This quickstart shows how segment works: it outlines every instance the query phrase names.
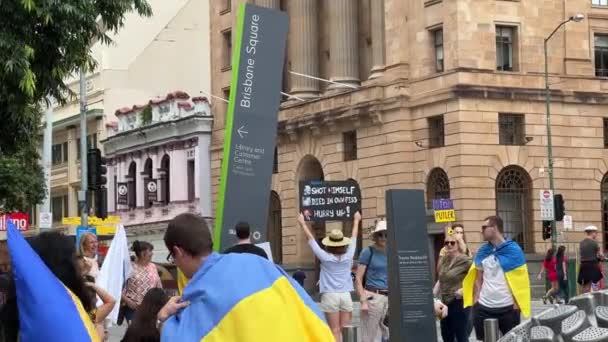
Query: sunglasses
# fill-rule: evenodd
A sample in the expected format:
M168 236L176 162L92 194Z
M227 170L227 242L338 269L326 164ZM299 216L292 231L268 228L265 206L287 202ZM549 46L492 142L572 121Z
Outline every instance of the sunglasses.
M171 251L170 251L166 258L167 262L172 263L174 262L173 252Z
M387 237L387 233L383 232L379 233L376 233L375 236L379 238L385 238Z
M454 246L456 245L456 241L445 241L444 244L446 246Z

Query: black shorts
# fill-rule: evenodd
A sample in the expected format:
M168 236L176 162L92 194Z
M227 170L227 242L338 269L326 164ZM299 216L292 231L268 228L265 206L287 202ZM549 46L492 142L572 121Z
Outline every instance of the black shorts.
M604 277L600 269L600 266L598 262L590 261L592 262L581 262L578 277L578 284L582 285L586 285L590 283L597 283Z

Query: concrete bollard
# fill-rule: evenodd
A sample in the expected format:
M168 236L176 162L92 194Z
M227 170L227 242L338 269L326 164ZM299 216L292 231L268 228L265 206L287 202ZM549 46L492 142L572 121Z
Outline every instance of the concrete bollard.
M488 319L484 320L484 342L496 342L498 341L499 333L498 320L496 319Z
M354 326L344 326L342 330L342 341L345 342L357 342L357 337L358 327Z

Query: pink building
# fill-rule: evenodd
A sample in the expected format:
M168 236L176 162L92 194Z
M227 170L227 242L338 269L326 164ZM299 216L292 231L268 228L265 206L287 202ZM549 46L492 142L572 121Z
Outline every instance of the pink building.
M108 212L114 215L119 215L131 240L139 239L148 241L155 245L154 261L165 261L166 251L162 239L167 221L179 214L186 212L198 213L207 218L211 218L210 140L213 120L207 99L203 97L191 97L185 92L177 91L160 98L153 99L145 104L122 108L116 111L117 123L113 124L106 140L102 142L108 162Z

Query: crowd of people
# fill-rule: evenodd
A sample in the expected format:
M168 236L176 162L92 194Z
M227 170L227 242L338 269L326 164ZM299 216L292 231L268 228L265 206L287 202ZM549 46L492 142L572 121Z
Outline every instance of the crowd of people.
M242 302L254 303L258 301L264 305L252 306L256 321L305 327L305 340L342 340L341 330L352 322L353 295L360 301L360 332L363 341L389 340L388 301L387 223L383 220L377 221L370 234L372 243L360 251L354 279L352 273L362 217L358 211L353 218L351 235L346 237L341 229L332 229L319 243L314 230L301 214L298 221L312 251L319 261L318 290L321 299L317 306L303 289L306 275L300 268L291 276L269 261L266 252L251 242L249 224L240 221L235 228L238 242L220 254L213 252L213 243L207 222L193 214L179 215L169 223L164 239L169 255L167 260L175 265L189 282L180 297L170 298L163 289L158 270L152 260L154 246L144 241L134 241L130 249L134 254L131 274L124 285L121 298L114 298L95 283L100 271L97 255L98 240L94 234L84 233L76 249L72 238L57 232L45 232L29 239L29 244L52 273L79 299L102 342L107 334L107 317L116 305L120 306L119 321L128 326L122 342L190 340L198 340L207 335L246 341L253 337L230 329L241 318L244 310ZM447 227L444 242L436 264L437 280L433 288L435 316L440 320L440 332L444 342L467 342L474 328L477 340L484 340L484 319L495 318L503 335L519 324L522 315L529 316L531 312L529 275L523 251L517 243L505 238L503 220L497 216L490 216L482 223L481 233L485 242L475 251L468 246L463 225L455 224ZM537 277L540 281L545 276L550 286L543 298L544 302L559 303L568 302L568 263L565 246L547 250ZM602 274L600 261L604 259L597 241L597 227L590 226L585 229L586 237L580 243L580 266L577 280L583 293L601 287ZM15 287L11 277L3 277L7 284L0 310L0 341L19 341L19 318ZM287 338L292 332L282 329L267 329L256 332L267 340L278 337ZM278 313L268 309L276 304L281 307ZM289 312L296 316L285 318ZM240 279L249 279L245 285Z

